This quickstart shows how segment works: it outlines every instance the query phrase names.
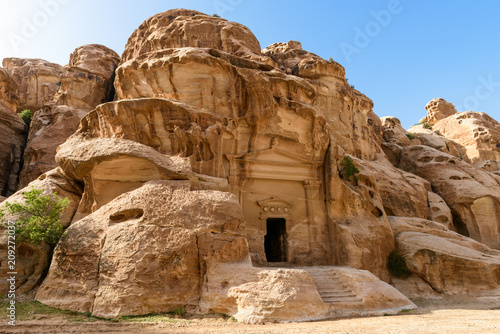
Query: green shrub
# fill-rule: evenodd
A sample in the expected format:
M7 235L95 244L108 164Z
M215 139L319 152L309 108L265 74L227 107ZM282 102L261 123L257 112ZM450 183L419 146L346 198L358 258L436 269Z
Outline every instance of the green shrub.
M350 87L353 89L355 89L355 85L351 84Z
M217 14L213 14L212 16L216 18L221 18L221 16Z
M20 218L15 223L15 229L16 239L23 240L27 240L32 243L37 244L44 241L51 245L55 245L63 234L63 227L61 223L61 218L64 211L70 203L69 198L60 198L55 194L47 195L43 195L43 189L33 188L23 194L25 200L25 204L6 202L6 212L12 215L16 215ZM0 209L0 221L6 224L5 212Z
M395 250L390 253L388 261L388 268L391 274L395 277L402 278L406 278L410 276L410 273L405 262L404 258Z
M177 316L181 316L181 317L185 315L186 311L185 311L184 307L180 307L178 308L177 308L169 312L169 313Z
M336 63L331 56L328 61L333 64L335 64Z
M417 124L419 125L423 125L424 128L429 129L430 129L431 131L432 127L428 122L425 122Z
M356 175L360 172L358 168L355 166L353 161L351 157L347 156L345 157L344 157L340 164L340 176L342 179L349 180L354 179L355 182L358 182L358 179Z
M416 135L412 133L408 133L405 135L409 138L408 139L412 140L416 139Z
M30 126L31 121L33 114L33 112L32 111L28 109L25 109L18 114L23 120L28 127Z

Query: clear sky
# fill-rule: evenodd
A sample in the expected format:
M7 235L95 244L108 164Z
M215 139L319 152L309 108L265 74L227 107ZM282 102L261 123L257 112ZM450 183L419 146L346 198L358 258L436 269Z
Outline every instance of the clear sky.
M375 113L379 116L391 115L400 118L406 129L426 114L424 107L433 97L442 97L455 104L459 111L468 110L483 111L500 121L500 45L499 41L500 25L500 0L469 1L465 0L332 0L328 1L234 0L144 0L140 1L124 0L0 0L0 59L13 56L39 58L66 65L70 54L76 47L91 43L103 44L121 54L129 36L147 18L157 13L173 8L195 9L210 14L217 13L229 20L239 22L249 27L259 40L263 48L275 42L300 41L304 48L327 59L331 57L344 66L350 83L373 100Z

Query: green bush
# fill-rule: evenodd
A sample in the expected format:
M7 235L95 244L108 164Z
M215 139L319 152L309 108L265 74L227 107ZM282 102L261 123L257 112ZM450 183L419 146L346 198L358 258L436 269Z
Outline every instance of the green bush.
M60 198L55 194L47 195L43 195L43 189L32 188L31 190L23 194L25 200L25 204L6 202L6 212L12 215L16 215L20 218L15 223L15 229L16 239L21 240L27 240L32 243L37 244L44 241L51 245L55 245L63 234L63 227L61 223L61 218L64 211L70 203L69 198ZM6 224L5 212L0 209L0 221Z
M406 278L410 276L410 273L405 262L404 258L395 250L390 253L388 261L388 268L391 274L395 277L402 278Z
M423 125L424 128L429 129L430 129L431 131L432 127L428 122L425 122L417 124L419 125Z
M181 317L185 315L186 313L186 312L184 307L180 307L170 311L169 313L177 316L181 316Z
M221 18L221 16L217 14L213 14L212 16L216 18Z
M416 139L416 135L412 133L408 133L405 135L409 138L408 139L412 140Z
M30 126L31 121L33 114L33 112L32 111L28 109L24 109L23 111L18 114L23 120L28 127Z
M355 166L353 161L351 157L347 156L345 157L344 157L340 164L340 176L342 179L349 180L354 179L355 182L358 182L358 179L356 175L360 172L358 168Z

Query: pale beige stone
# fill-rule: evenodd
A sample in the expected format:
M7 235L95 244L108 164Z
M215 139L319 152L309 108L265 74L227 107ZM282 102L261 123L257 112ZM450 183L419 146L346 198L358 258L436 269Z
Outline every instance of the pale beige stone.
M495 175L476 168L471 165L452 156L426 146L405 147L401 155L401 167L408 172L421 176L430 182L434 191L445 200L452 212L454 227L458 232L484 243L493 248L500 248L500 222L498 215L500 196L499 181Z
M237 286L230 289L228 295L236 300L238 312L233 316L240 321L248 323L282 322L295 321L305 321L318 320L326 318L328 313L328 306L323 302L313 281L309 275L305 270L291 269L278 269L276 270L263 270L258 273L258 280Z
M110 317L165 312L181 307L196 307L199 301L201 288L206 270L206 261L239 262L248 259L248 247L245 240L240 206L232 194L215 191L191 191L189 181L152 181L137 189L122 195L85 218L70 226L63 241L57 246L49 274L37 294L37 300L53 306L85 312L89 311L97 316Z
M259 42L248 28L238 23L230 22L224 19L210 16L193 10L179 9L174 9L153 16L142 23L129 39L122 57L122 63L151 52L165 49L190 47L199 48L209 48L221 50L242 57L261 57Z
M59 88L52 101L58 105L67 105L75 108L91 110L99 104L113 100L113 86L114 72L121 58L112 50L104 46L96 44L92 44L79 47L70 55L69 64L61 75Z
M428 103L425 107L427 111L427 117L425 121L431 125L431 126L435 124L439 121L452 115L456 114L456 109L453 104L441 98L435 98Z
M23 187L43 173L56 167L55 156L57 147L65 141L77 128L82 117L99 104L113 99L113 87L114 71L119 61L119 56L113 51L101 45L91 44L77 48L70 56L69 65L64 67L58 77L57 89L45 98L43 103L33 115L25 152L24 153L24 164L20 176L19 186ZM25 86L31 83L22 82Z
M389 220L395 232L397 248L404 258L410 271L419 276L429 284L437 292L447 294L460 294L479 295L489 291L500 289L500 283L498 275L500 271L500 251L491 249L483 244L448 230L442 225L438 223L424 220L399 217L390 217ZM477 280L479 272L481 279Z
M500 124L495 120L486 114L481 112L468 111L455 114L440 121L434 125L433 129L446 138L455 142L461 146L461 156L466 162L475 163L490 161L500 161L500 147L498 147L500 142Z
M450 209L446 203L443 198L442 198L437 194L432 192L428 192L428 196L429 210L430 214L429 216L429 220L437 222L442 224L450 229L454 229L453 224L453 217Z

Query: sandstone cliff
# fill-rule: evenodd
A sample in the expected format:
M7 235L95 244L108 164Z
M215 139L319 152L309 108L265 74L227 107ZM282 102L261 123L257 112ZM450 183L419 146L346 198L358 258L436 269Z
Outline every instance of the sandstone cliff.
M500 208L500 176L495 174L497 123L480 113L459 113L444 99L430 101L424 124L405 131L395 117L378 118L372 111L372 101L347 83L344 67L303 49L299 42L276 43L262 50L255 36L243 25L189 10L179 9L155 15L144 22L129 39L121 58L103 46L90 45L75 49L66 68L36 62L27 64L52 68L50 78L57 77L57 90L51 88L52 79L46 81L44 96L29 102L38 107L31 126L20 185L36 185L72 199L64 219L66 233L55 249L51 264L50 247L25 245L21 289L27 291L44 280L36 298L45 304L106 317L166 312L182 306L192 312L231 314L246 322L313 320L348 314L377 314L415 307L406 297L385 282L392 282L408 295L416 295L412 284L437 294L486 293L500 288ZM30 81L17 83L6 74L0 86L1 100L14 119L18 92L40 89ZM397 250L405 260L412 275L407 281L397 281L388 270L389 253ZM480 285L472 282L476 269L486 274ZM21 201L23 189L6 200ZM474 141L467 137L469 128L477 129ZM12 73L24 71L11 63Z

